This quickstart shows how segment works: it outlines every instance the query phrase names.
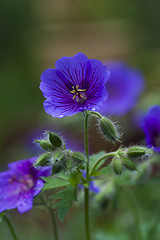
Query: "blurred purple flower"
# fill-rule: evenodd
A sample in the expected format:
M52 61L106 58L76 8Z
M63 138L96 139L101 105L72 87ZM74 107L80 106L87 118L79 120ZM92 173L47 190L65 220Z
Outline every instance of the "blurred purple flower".
M106 66L102 64L99 60L92 59L88 59L83 53L79 53L72 57L63 57L55 63L55 69L47 69L42 73L41 77L41 81L40 88L43 94L46 99L44 103L44 107L46 112L54 117L59 117L59 118L72 115L84 110L97 110L102 103L102 101L106 100L108 95L106 90L105 85L109 77L109 71L106 70Z
M125 114L135 106L136 102L144 87L144 80L142 76L139 71L130 68L123 63L117 62L109 62L111 63L106 63L108 68L110 71L110 76L109 80L106 85L106 87L108 91L108 98L100 109L99 111L103 114L108 114L120 116Z
M153 147L155 151L156 151L160 152L160 105L155 105L151 107L150 107L147 113L146 114L143 118L142 123L141 121L141 126L145 134L146 138L146 142L149 147Z
M99 187L95 185L94 181L90 181L89 187L89 191L90 190L95 193L98 194L100 191ZM85 169L82 173L83 177L86 178L86 171ZM78 187L83 188L84 186L80 184L79 183Z
M47 176L50 175L50 168L48 167L34 168L33 164L36 159L37 158L29 158L31 159L27 159L15 162L8 164L9 170L0 173L0 212L10 209L17 208L20 213L23 213L31 209L33 205L33 198L40 192L42 187L43 187L43 182L41 178L39 177L43 176Z

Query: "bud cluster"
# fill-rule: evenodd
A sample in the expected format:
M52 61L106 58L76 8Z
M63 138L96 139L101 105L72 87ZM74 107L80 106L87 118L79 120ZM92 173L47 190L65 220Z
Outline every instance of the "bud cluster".
M66 171L72 171L74 168L74 171L79 169L84 170L85 167L84 166L86 161L85 157L82 153L78 152L72 152L71 150L67 150L67 149L65 150L60 152L60 151L55 153L54 158L55 160L53 164L52 165L52 174L58 173L59 172L63 170Z
M72 152L71 150L65 149L64 150L64 145L60 137L56 134L48 131L47 134L48 139L36 140L35 140L44 150L48 151L39 157L34 165L37 166L48 166L52 167L52 175L56 173L58 173L62 171L68 171L72 172L74 169L74 171L78 171L78 169L84 170L84 165L86 161L85 157L82 153L78 152Z
M47 134L47 139L37 140L35 140L35 143L39 143L40 147L44 150L49 152L43 154L39 157L34 165L37 166L45 166L50 165L50 163L54 162L54 156L53 152L58 151L56 150L60 150L64 149L62 147L63 143L60 137L56 134L48 131Z
M135 164L134 160L139 159L146 157L150 157L153 153L153 150L142 146L133 146L126 149L120 149L118 150L116 155L113 159L112 161L113 171L118 175L122 174L123 168L123 166L131 171L138 170L137 167L136 162Z

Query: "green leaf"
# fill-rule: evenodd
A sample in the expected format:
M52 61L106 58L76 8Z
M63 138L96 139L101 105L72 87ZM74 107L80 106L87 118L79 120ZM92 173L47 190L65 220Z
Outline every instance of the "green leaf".
M58 209L56 210L57 216L61 223L62 221L63 223L64 217L65 217L67 213L69 208L72 207L72 203L73 201L77 201L77 193L76 188L71 185L59 192L55 195L54 196L55 199L61 199L53 206Z
M102 156L106 154L106 152L105 151L101 151L101 152L94 154L90 156L90 172L91 172L93 168L96 163ZM101 161L98 165L96 169L103 165L103 164L105 160L105 159Z
M109 163L108 165L100 169L96 172L97 173L93 175L96 176L105 176L105 174L108 178L109 175L113 175L113 171L111 166Z
M43 191L45 190L57 188L62 187L69 185L70 185L70 183L64 179L52 177L43 177L42 179L45 181L43 189Z
M0 223L3 219L3 217L5 213L5 211L1 213L0 214Z

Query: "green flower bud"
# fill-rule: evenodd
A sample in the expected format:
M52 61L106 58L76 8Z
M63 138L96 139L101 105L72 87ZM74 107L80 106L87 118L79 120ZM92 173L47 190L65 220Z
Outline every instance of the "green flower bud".
M119 141L118 137L119 139L119 136L117 130L115 126L112 122L112 121L106 118L103 117L100 119L99 126L102 132L109 140L113 141L117 140L115 141Z
M62 171L63 168L61 164L57 162L58 163L54 163L52 167L52 175L61 171Z
M49 139L50 141L53 146L53 147L58 148L60 148L62 145L62 140L61 139L57 134L53 133L52 133L48 131L47 133L49 134Z
M122 173L122 162L120 158L116 158L116 156L113 160L113 164L112 167L113 165L113 170L117 175L121 175Z
M49 164L50 164L51 160L53 156L53 154L51 153L45 153L43 154L39 157L34 165L35 166L45 166Z
M47 151L54 151L55 149L52 145L48 140L42 139L44 140L36 140L33 142L39 143L42 148Z
M75 162L79 163L87 161L86 160L85 156L83 154L79 152L73 152L72 158Z
M126 166L125 167L132 171L137 170L136 164L131 160L129 158L123 157L122 159L122 163Z
M141 146L131 146L133 147L129 147L127 151L127 156L133 158L139 158L145 156L149 155L148 156L152 155L153 152L152 149L149 149L145 147Z

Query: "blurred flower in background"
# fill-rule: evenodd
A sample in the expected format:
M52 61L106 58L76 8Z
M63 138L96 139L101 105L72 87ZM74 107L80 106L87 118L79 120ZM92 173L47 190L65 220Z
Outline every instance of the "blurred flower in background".
M150 107L148 111L144 117L143 118L141 124L141 126L145 134L146 138L146 142L149 147L153 147L155 151L156 151L160 152L160 105L155 105L151 107Z
M129 67L123 63L119 62L109 62L111 63L106 63L107 66L110 71L110 77L108 83L107 81L106 87L108 91L108 98L103 105L104 106L100 109L100 113L120 116L125 114L129 111L136 105L139 95L141 94L144 87L144 80L140 72Z
M31 209L33 205L33 198L40 192L42 187L43 187L43 180L39 178L42 176L46 176L50 175L50 168L48 167L36 168L32 165L36 159L37 158L29 158L31 159L27 159L15 162L8 164L9 170L0 173L0 212L2 212L8 209L12 209L17 207L18 211L21 213L23 213Z

